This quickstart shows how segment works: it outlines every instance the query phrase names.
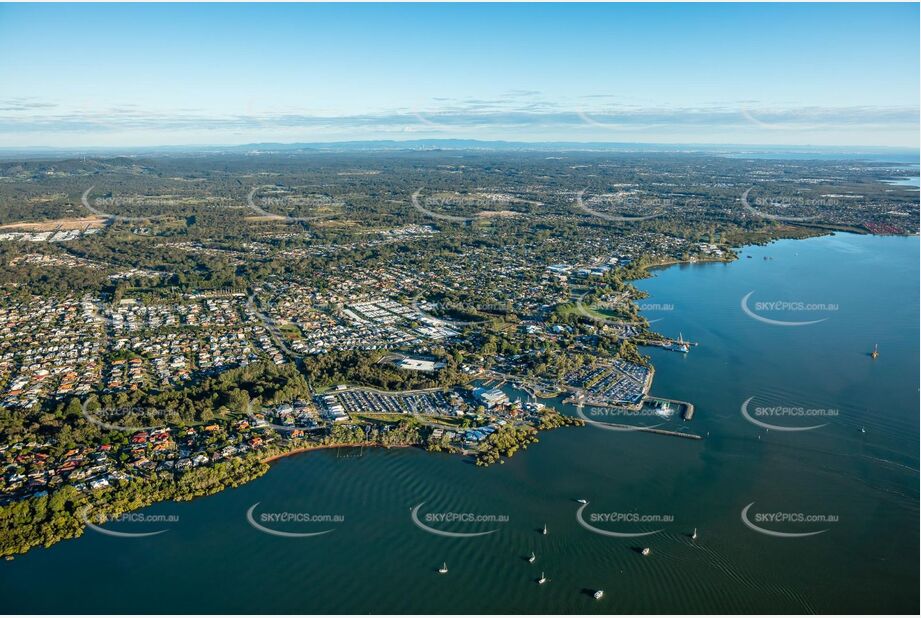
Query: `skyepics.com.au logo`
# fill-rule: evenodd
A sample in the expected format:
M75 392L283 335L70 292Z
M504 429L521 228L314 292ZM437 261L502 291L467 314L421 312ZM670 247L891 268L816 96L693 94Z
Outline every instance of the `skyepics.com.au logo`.
M462 512L454 511L424 513L420 517L420 510L425 503L421 503L411 509L410 517L413 524L420 529L430 534L451 538L471 538L489 535L499 531L495 524L507 524L510 520L509 515L497 514L483 514L466 511ZM488 525L490 529L482 530L452 531L443 528L456 526L480 528Z
M98 198L95 205L91 204L89 197L95 186L91 186L82 194L81 203L87 210L96 215L115 222L141 222L167 218L165 214L137 216L118 215L108 211L121 207L128 206L173 205L172 203L161 199L148 200L140 201L136 198L117 197L113 196Z
M478 217L452 215L441 212L437 212L428 207L428 204L423 205L420 196L423 188L420 188L411 195L411 204L416 210L429 217L440 220L456 223L468 223L476 220Z
M541 206L541 203L508 194L486 192L475 194L438 193L424 198L421 194L425 187L420 187L409 197L413 208L427 217L452 223L463 224L490 218L518 218L529 216L529 214L513 207L524 206ZM466 212L474 210L474 214L456 215L449 212L459 210Z
M303 197L299 198L293 195L283 188L272 185L252 187L246 198L247 208L257 216L263 219L291 223L309 223L331 217L333 213L317 214L309 216L292 216L288 214L279 214L279 211L313 206L314 207L324 205L329 206L335 204L330 200L311 200Z
M751 403L756 397L750 397L741 404L740 411L742 415L748 422L765 429L786 432L796 432L812 430L824 427L827 423L803 425L798 423L807 422L816 419L838 418L839 413L837 409L827 408L808 408L801 406L752 406Z
M88 506L80 512L81 517L87 528L103 535L119 538L142 538L156 536L168 531L168 524L176 524L179 520L179 515L132 513L126 513L113 516L102 514L93 517L89 515L90 510ZM109 524L114 524L116 529L103 527Z
M596 196L593 200L589 198L592 203L591 207L587 205L584 196L586 189L578 191L575 197L575 204L578 209L596 217L613 222L636 222L656 218L665 215L667 210L676 206L675 200L653 196L619 195L609 196ZM610 212L599 210L603 205L617 210ZM653 211L649 214L628 214L628 213Z
M641 311L670 312L675 310L675 305L667 303L638 303L637 307Z
M816 530L816 527L837 523L839 519L837 515L829 514L813 514L801 512L782 511L752 512L753 502L743 508L741 512L741 520L746 527L760 534L777 538L804 538L818 535L828 531L827 527Z
M751 214L761 218L775 221L798 222L803 222L816 219L819 215L801 216L793 216L774 214L766 212L761 209L768 208L775 210L783 210L795 208L801 211L833 207L840 203L836 200L822 197L818 198L807 198L795 196L776 199L771 199L760 197L754 200L756 205L751 204L749 196L754 187L750 187L741 196L742 207Z
M162 427L166 420L166 412L160 408L133 406L109 407L90 407L91 399L81 402L81 413L87 421L99 427L109 430L127 432L148 432Z
M756 291L752 290L741 298L740 305L743 312L749 317L760 322L774 326L796 327L817 324L827 320L828 316L810 320L783 320L767 316L772 314L778 317L796 314L826 314L835 312L839 310L839 305L834 303L809 303L798 300L777 300L752 302L751 297Z
M648 418L652 416L658 416L646 409L634 411L612 407L591 407L589 414L585 414L583 402L578 402L575 407L577 416L591 426L601 429L618 432L630 432L654 429L664 423L658 423L651 425L637 425L618 422L630 418Z
M322 536L331 533L340 525L345 522L345 516L340 514L316 513L293 511L267 511L256 514L256 508L262 503L257 502L246 511L246 519L250 526L258 531L268 535L287 538L306 538Z
M587 518L584 513L590 503L583 501L576 513L576 519L580 526L596 534L617 538L639 538L653 535L662 532L661 528L649 531L634 531L614 530L617 526L643 525L647 526L654 525L668 524L674 522L674 516L665 514L644 514L632 511L596 512L590 513Z

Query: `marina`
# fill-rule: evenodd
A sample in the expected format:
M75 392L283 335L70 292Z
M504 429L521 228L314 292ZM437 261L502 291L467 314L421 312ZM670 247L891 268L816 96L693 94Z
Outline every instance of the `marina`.
M0 613L12 616L348 617L921 616L921 177L921 2L461 2L28 2L0 7L0 415Z
M710 437L702 441L655 439L586 427L541 433L540 441L501 466L481 470L454 456L413 449L364 449L364 457L337 459L335 450L316 450L276 460L268 474L232 490L186 502L163 502L137 512L142 515L179 517L166 534L127 541L88 531L83 536L3 562L0 593L9 612L99 612L101 607L85 591L89 580L72 573L56 582L57 594L46 594L47 575L64 564L87 565L106 559L132 567L106 571L106 612L130 613L145 594L153 612L294 613L300 611L426 613L757 613L767 608L780 613L904 613L918 603L910 582L917 580L917 390L899 387L918 378L916 306L887 305L881 321L879 298L893 297L917 271L918 239L844 236L752 247L757 259L663 270L640 284L652 299L688 308L669 317L685 333L708 333L704 344L688 357L661 349L650 349L656 372L655 391L696 405L691 432ZM789 277L774 277L765 264L801 269L801 286L787 293L805 296L810 288L850 309L811 329L806 344L786 330L759 324L738 312L738 299L754 287L778 295L790 285ZM793 435L759 432L738 415L739 403L757 393L771 393L780 403L838 408L839 418L824 428ZM633 548L644 541L610 539L581 528L573 515L582 498L598 513L625 508L675 516L650 542L650 555L644 558ZM755 499L757 507L842 515L840 522L807 542L772 539L749 530L739 519L740 509ZM426 510L505 514L510 520L486 539L448 539L425 533L411 523L406 508L424 501ZM267 512L342 513L345 522L327 536L289 541L262 534L248 525L244 513L258 501ZM892 545L899 549L872 566L881 577L867 578L867 558ZM824 349L826 382L814 380L814 347ZM407 595L407 581L428 581L438 593ZM667 419L655 416L642 422L668 422L662 428L681 429L678 412ZM341 582L351 578L371 582L342 595ZM876 340L882 353L876 364L866 357ZM222 590L206 608L201 590ZM456 524L455 531L481 531L491 527ZM713 341L737 341L738 350L719 348ZM560 400L540 400L573 415ZM847 335L864 329L871 344ZM170 595L150 595L149 590L170 586ZM538 562L549 581L537 586ZM756 557L738 549L749 545L760 547ZM125 523L119 529L141 531L142 525ZM251 581L259 581L261 594L251 595ZM610 524L610 531L638 530ZM449 574L436 573L450 559ZM848 285L856 276L865 286Z

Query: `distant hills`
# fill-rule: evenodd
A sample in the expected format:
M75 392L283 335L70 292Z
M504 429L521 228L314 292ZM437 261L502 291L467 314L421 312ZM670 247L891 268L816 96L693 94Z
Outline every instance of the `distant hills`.
M919 151L901 148L888 148L809 146L682 144L631 143L625 142L533 142L491 141L467 139L419 139L406 141L390 140L279 143L271 142L221 146L211 145L132 147L108 147L68 148L38 147L28 148L0 147L0 156L7 159L24 158L77 157L83 155L130 156L192 154L239 154L254 155L278 153L369 152L392 151L491 151L554 152L695 153L716 155L791 158L836 158L881 160L918 163Z

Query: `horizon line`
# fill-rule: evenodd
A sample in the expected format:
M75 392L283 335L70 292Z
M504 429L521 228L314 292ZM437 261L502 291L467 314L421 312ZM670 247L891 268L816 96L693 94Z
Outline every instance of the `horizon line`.
M369 145L406 145L471 144L537 147L541 146L575 148L583 147L602 148L618 147L678 148L733 149L748 149L771 150L784 149L834 153L846 151L869 152L874 151L912 153L921 155L921 148L914 146L864 145L825 145L821 144L705 142L593 141L579 140L520 140L459 138L375 139L294 141L288 142L270 141L228 143L132 145L93 145L71 146L38 145L24 146L0 146L0 154L56 152L63 153L135 151L151 151L166 150L191 152L209 150L277 147L286 148L309 147L324 147Z

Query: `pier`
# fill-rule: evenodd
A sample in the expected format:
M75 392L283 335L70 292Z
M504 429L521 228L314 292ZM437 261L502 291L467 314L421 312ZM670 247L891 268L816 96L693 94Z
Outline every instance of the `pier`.
M638 337L635 340L636 344L641 346L658 347L664 348L681 343L694 348L700 344L698 342L690 341L681 339L681 340L669 338L660 340L656 339L642 339Z
M697 434L662 429L651 427L646 427L600 421L591 421L591 422L629 431L652 433L694 440L701 440L704 438Z
M650 433L655 433L663 435L668 435L681 438L696 440L701 440L704 438L700 435L691 433L666 430L655 428L645 428L640 430Z

